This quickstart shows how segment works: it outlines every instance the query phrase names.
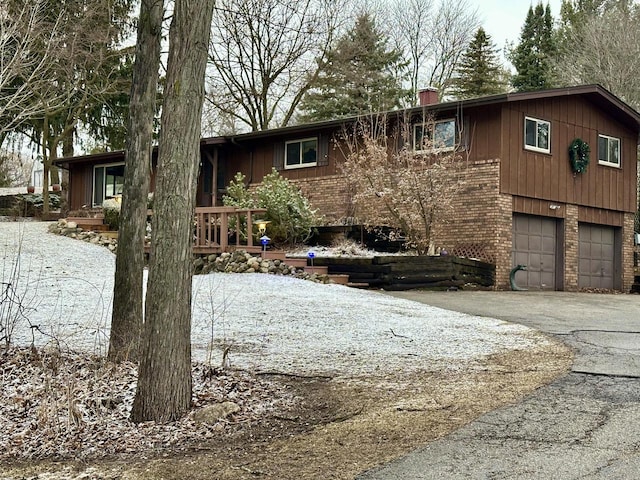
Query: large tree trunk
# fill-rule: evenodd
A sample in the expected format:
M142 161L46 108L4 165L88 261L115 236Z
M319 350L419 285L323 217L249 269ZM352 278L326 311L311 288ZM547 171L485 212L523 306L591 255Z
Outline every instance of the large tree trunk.
M164 10L163 0L141 0L136 52L131 91L126 160L114 287L114 297L108 358L116 362L126 360L137 361L142 321L142 295L144 260L144 243L147 221L147 198L149 190L153 134L153 122L155 111L160 57L161 31Z
M131 418L136 422L152 420L162 422L173 421L184 415L190 409L192 388L191 371L191 342L192 244L195 197L199 165L201 117L204 92L204 76L214 0L176 0L169 38L169 54L167 72L167 84L163 106L157 180L155 195L150 265L138 382Z

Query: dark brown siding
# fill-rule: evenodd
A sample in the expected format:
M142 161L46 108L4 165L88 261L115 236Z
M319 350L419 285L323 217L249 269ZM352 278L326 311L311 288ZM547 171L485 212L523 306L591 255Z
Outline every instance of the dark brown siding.
M563 218L564 216L563 206L554 203L549 201L536 199L535 198L514 196L513 199L513 211L518 213L559 218Z
M240 146L236 146L228 150L227 166L229 170L227 183L233 178L236 172L242 172L250 183L260 183L264 176L270 173L274 164L274 150L277 144L295 140L299 137L281 138L267 138L262 142L244 143ZM336 148L332 137L329 137L328 160L327 165L292 169L281 169L280 173L283 177L294 180L332 176L338 173L338 164L342 156L340 149ZM299 139L317 136L313 133L300 135Z
M492 160L500 158L501 150L501 145L504 140L500 134L501 123L500 122L500 108L497 106L490 106L467 112L463 112L463 116L469 119L462 124L468 125L470 142L470 161L474 162L478 160Z
M624 214L620 212L599 209L587 207L580 207L578 211L578 221L586 223L605 225L616 226L622 227L624 224Z
M69 206L70 210L76 210L82 208L84 205L91 206L92 198L93 166L85 164L86 165L74 165L70 172L69 180L70 186L70 191L71 195L69 199Z
M507 103L502 110L503 142L501 177L501 191L512 195L628 212L635 212L636 164L636 137L632 131L607 113L580 97L560 97L547 99ZM551 151L549 155L525 150L523 129L525 115L551 122ZM621 169L597 164L598 133L621 138L622 154ZM574 175L570 166L568 151L569 145L576 138L581 138L591 146L590 162L586 173Z

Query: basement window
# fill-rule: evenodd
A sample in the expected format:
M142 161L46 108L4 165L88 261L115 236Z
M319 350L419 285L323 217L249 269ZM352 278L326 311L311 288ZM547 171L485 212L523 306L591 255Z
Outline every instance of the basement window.
M599 164L616 167L620 167L620 140L619 138L602 135L598 135L598 160Z
M550 130L551 126L550 122L530 117L525 117L524 128L524 137L525 149L543 153L550 153Z

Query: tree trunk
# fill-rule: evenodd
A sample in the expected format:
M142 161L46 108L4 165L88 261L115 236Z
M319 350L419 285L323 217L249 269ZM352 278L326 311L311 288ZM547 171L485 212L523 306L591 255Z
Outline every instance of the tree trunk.
M144 258L144 243L147 221L147 198L149 189L153 142L153 121L155 112L160 56L161 30L164 10L163 0L142 0L139 19L136 52L131 91L126 160L115 275L113 308L108 357L111 361L119 362L125 360L137 361L140 334L143 322L142 297Z
M214 0L176 0L173 18L170 29L167 79L161 124L157 181L155 194L150 265L138 382L131 417L134 422L148 421L169 422L182 417L190 409L192 388L191 369L191 342L192 245L195 198L199 165L201 117L204 94L204 78L210 29Z
M42 159L43 167L42 190L43 205L42 212L43 218L49 215L49 174L51 165L50 154L51 156L50 143L50 137L48 117L45 114L43 123L42 144Z

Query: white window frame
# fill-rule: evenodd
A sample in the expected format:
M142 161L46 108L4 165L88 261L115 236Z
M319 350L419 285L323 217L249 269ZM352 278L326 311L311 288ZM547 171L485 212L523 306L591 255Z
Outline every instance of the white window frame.
M93 206L101 207L103 205L99 205L95 203L95 195L96 169L101 168L106 169L107 167L118 166L124 166L126 162L113 162L115 163L102 164L94 165L92 175L92 187L91 202ZM106 198L106 193L104 190L105 185L104 182L104 177L103 180L103 190L102 194L103 198L103 202Z
M602 134L598 134L598 142L597 147L598 163L610 167L621 168L621 157L622 153L621 148L621 140L620 138ZM600 158L600 139L607 139L607 157L609 157L610 150L609 147L609 142L612 140L616 141L618 145L618 162L611 162L608 158L604 160Z
M427 153L453 151L456 147L457 143L457 131L455 118L449 118L430 122L417 123L413 125L413 136L412 138L414 151L418 153ZM437 147L425 149L420 147L422 146L417 144L422 142L417 142L417 133L418 129L422 129L422 138L424 138L424 132L429 130L430 128L433 133L436 129L437 124L452 123L454 128L453 141L453 145L451 146Z
M284 169L293 169L302 168L313 167L317 166L318 158L318 150L319 142L318 137L308 137L306 138L298 139L285 142L284 153ZM302 163L302 157L303 153L302 146L303 142L315 141L316 147L316 158L314 162ZM290 165L287 163L288 153L288 146L292 144L300 144L300 156L298 164Z
M546 120L539 119L534 117L525 116L524 120L523 129L524 136L523 134L524 149L536 152L550 154L551 150L551 122ZM548 137L547 141L548 147L544 148L538 146L539 144L538 129L540 124L544 124L548 125ZM527 121L531 121L536 123L536 145L531 145L527 144Z

